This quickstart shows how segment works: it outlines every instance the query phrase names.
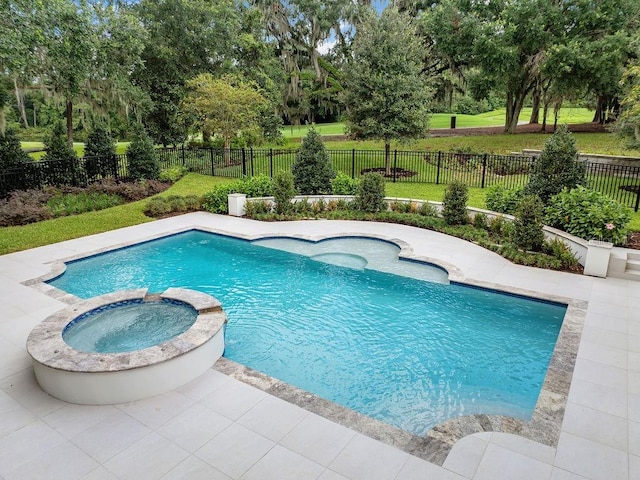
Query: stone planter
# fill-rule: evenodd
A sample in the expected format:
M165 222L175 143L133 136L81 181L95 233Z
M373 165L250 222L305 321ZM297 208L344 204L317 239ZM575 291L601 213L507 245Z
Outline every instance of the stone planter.
M613 245L612 243L604 241L590 240L588 244L586 259L584 269L584 274L594 276L605 278L607 275L610 257Z

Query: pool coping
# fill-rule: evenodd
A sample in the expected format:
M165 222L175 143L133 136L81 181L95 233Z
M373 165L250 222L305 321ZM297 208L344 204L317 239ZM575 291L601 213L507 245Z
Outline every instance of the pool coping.
M195 230L251 241L267 238L288 238L317 242L334 238L356 237L376 239L396 244L400 249L399 258L433 264L448 271L450 282L556 303L568 305L565 316L531 420L527 422L510 417L495 415L477 414L449 419L434 427L424 436L415 435L366 416L221 357L213 368L234 378L347 427L441 466L456 442L467 435L483 432L498 432L515 434L551 447L557 446L586 313L588 302L490 282L467 279L460 269L451 263L435 258L415 255L410 244L397 238L371 233L355 233L312 235L286 234L264 234L248 235L200 225L192 225L161 232L133 241L118 243L92 251L70 256L50 263L51 270L46 274L21 283L70 305L77 303L80 299L45 283L63 273L65 268L65 263L173 235Z

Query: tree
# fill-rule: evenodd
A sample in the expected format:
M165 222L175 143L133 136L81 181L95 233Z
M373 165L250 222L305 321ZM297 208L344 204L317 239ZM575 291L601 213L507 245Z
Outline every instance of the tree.
M133 75L136 85L140 86L150 97L152 104L144 119L150 134L156 142L164 145L182 143L187 138L187 124L181 117L180 105L186 93L186 81L204 72L219 76L234 69L234 48L238 43L238 30L239 26L238 11L233 0L141 0L135 8L138 17L148 32L141 63L134 71Z
M116 147L115 142L104 125L99 124L89 133L84 152L85 160L85 168L89 178L93 179L99 176L105 177L110 174L114 176L116 167L115 156Z
M225 162L229 161L229 151L232 139L241 134L260 131L260 115L262 106L267 103L254 82L244 80L236 76L228 75L216 79L210 74L202 74L187 82L188 93L183 103L184 110L194 119L193 123L221 137L223 141L225 152Z
M623 78L625 89L625 94L622 100L622 113L616 125L618 133L627 140L629 148L636 148L640 146L640 64L635 64L628 67L625 72Z
M81 173L78 169L76 152L67 142L65 133L65 129L62 123L58 120L50 133L44 139L44 144L46 152L41 161L46 162L46 167L49 171L48 177L50 182L57 185L76 185L80 180Z
M558 194L565 188L570 190L578 185L585 184L585 171L584 164L577 162L578 153L574 139L566 125L561 125L545 143L541 156L534 163L529 183L525 188L525 195L537 195L546 205L552 196Z
M399 13L395 8L387 7L379 18L371 10L360 26L352 45L352 56L344 76L344 98L346 109L346 121L348 132L357 139L379 139L385 142L385 166L387 175L391 175L390 156L390 141L395 140L404 140L420 138L426 134L428 126L428 106L430 95L424 78L421 73L424 45L418 37L414 23L408 15Z
M7 129L6 131L0 134L0 170L2 170L18 166L23 163L29 162L31 159L27 153L22 149L20 141L13 129Z
M300 149L292 168L296 189L303 195L311 195L331 193L331 181L335 176L335 172L332 165L330 156L326 151L324 144L319 133L314 129L310 129L303 141Z
M544 243L545 238L543 228L543 214L544 206L540 198L535 195L527 195L520 202L517 209L514 221L514 226L513 239L516 245L524 250L531 251L540 251Z
M153 142L151 138L147 134L142 127L138 127L133 139L129 145L126 152L127 157L128 173L130 177L137 180L148 179L157 179L159 175L160 170Z

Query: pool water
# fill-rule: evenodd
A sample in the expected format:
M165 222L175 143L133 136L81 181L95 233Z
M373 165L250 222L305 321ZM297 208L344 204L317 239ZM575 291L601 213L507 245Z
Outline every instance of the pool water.
M198 313L193 307L182 302L164 301L130 301L107 305L86 313L75 319L66 326L62 333L63 340L70 346L79 351L101 353L110 353L127 352L142 349L163 343L183 333L195 323Z
M313 258L313 249L303 254L284 251L281 244L267 246L199 231L192 231L69 263L65 273L50 283L83 299L117 290L147 287L151 291L161 291L172 286L202 291L219 298L228 316L225 357L364 414L421 436L447 418L478 413L506 415L527 420L533 411L567 307L463 285L415 279L365 267L351 259L346 266ZM379 246L387 250L389 244L369 239L361 243L357 251L343 253L366 257ZM308 250L313 243L294 241ZM428 270L434 267L401 261Z

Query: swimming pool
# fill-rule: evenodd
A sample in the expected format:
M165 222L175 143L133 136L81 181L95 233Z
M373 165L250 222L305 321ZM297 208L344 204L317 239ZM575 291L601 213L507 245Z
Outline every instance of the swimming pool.
M526 299L461 285L419 280L361 267L361 261L344 266L321 261L327 255L296 254L206 232L192 231L70 263L65 274L51 282L54 286L84 298L115 290L145 287L158 292L170 286L189 288L209 293L220 299L228 315L225 356L238 362L350 408L419 435L448 418L476 413L501 414L527 420L533 411L566 308L561 305Z

